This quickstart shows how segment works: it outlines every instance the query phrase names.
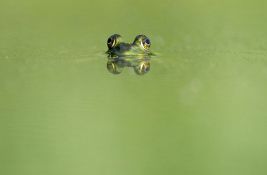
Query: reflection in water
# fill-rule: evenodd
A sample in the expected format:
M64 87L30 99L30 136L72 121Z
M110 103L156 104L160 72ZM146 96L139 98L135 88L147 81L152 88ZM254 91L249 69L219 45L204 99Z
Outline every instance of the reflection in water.
M113 57L109 56L108 59L107 64L107 68L109 72L115 74L119 74L123 71L124 67L129 67L133 68L135 73L138 75L143 75L149 72L150 70L150 57L148 56L143 56L125 57Z

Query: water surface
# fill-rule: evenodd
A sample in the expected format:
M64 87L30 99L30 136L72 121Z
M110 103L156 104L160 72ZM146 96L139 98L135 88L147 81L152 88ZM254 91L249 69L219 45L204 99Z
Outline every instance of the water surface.
M252 1L183 1L166 1L159 3L152 1L125 1L121 0L107 1L30 1L1 1L0 11L0 174L11 175L81 174L112 175L200 174L207 175L266 174L267 150L266 129L267 47L266 3L260 0ZM121 74L115 75L107 71L106 40L113 33L120 33L126 41L131 42L137 34L146 34L152 41L152 50L158 54L150 60L151 70L143 76L135 74L133 69L125 68Z

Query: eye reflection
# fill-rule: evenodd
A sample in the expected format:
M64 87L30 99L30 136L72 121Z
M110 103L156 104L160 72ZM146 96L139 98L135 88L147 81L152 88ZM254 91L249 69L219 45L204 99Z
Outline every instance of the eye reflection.
M143 75L150 71L150 62L148 61L141 61L138 65L134 67L134 69L135 73L139 75Z
M151 65L150 64L150 59L151 58L142 56L130 57L114 57L110 56L108 57L107 66L107 70L111 73L117 75L122 73L123 69L128 68L132 68L134 72L138 75L143 75L147 74L150 70Z
M109 59L107 63L107 68L110 73L115 74L120 74L122 72L123 68L123 66L121 65L119 60Z

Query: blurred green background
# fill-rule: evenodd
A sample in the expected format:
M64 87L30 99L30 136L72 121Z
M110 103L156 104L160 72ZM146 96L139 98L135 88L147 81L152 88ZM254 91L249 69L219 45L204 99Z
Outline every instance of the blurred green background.
M266 138L267 128L267 91L267 3L263 0L231 0L219 1L215 0L145 1L138 0L132 1L118 0L102 1L90 0L86 1L52 0L41 1L37 0L1 0L0 5L0 175L71 175L75 174L106 175L154 175L171 174L194 175L267 175L267 142ZM120 33L125 40L131 42L137 34L146 34L152 41L152 50L159 55L151 59L151 71L143 76L136 75L131 68L125 68L120 75L112 75L106 68L106 40L113 33Z

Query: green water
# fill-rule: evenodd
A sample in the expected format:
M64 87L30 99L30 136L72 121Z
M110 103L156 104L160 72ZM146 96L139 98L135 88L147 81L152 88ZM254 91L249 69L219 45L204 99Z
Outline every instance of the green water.
M267 171L267 118L267 50L267 5L263 0L247 1L235 1L187 0L175 1L165 0L164 2L135 0L131 1L118 0L112 1L69 1L37 1L1 0L0 5L0 175L71 175L75 174L104 175L234 175L265 175ZM137 34L146 34L151 39L152 45L151 49L158 54L151 59L149 72L143 76L136 75L132 68L125 68L121 74L113 75L107 69L106 40L113 33L120 33L125 40L131 42Z

